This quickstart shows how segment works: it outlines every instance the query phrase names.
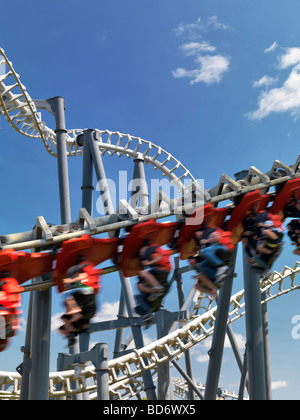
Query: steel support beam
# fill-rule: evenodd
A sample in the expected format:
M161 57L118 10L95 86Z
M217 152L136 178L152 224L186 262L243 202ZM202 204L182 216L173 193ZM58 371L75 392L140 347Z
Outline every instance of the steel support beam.
M111 198L106 176L103 164L102 159L101 153L97 144L98 140L98 134L95 130L89 129L84 131L84 142L89 142L89 147L93 162L96 174L99 189L103 204L104 210L106 215L110 215L114 213L114 210Z
M70 202L69 179L68 173L67 150L67 139L66 134L67 132L65 122L65 102L63 98L59 96L46 100L46 102L50 105L53 114L55 118L55 129L57 144L57 159L58 169L59 191L60 200L61 218L61 224L71 223L71 209Z
M220 293L218 299L218 304L212 343L212 347L209 353L210 359L207 374L205 393L205 400L215 400L217 395L219 379L225 339L228 319L228 314L232 289L234 272L237 253L237 246L236 244L232 257L232 264L230 268L229 274L220 290Z
M77 137L77 142L83 146L83 159L82 182L82 207L86 209L92 217L93 193L94 188L93 185L93 161L90 149L89 141L84 141L84 134Z
M271 373L270 356L269 332L268 313L267 308L267 304L265 301L262 305L263 328L264 345L265 357L266 379L266 387L267 399L272 401ZM262 292L262 300L264 301L266 298L266 292Z
M260 274L256 273L251 267L248 261L249 256L243 248L244 277L245 299L246 332L247 338L247 350L249 389L249 394L250 400L267 400L266 385L266 355L264 345L264 339L262 313L261 302L260 279Z
M132 193L131 198L129 203L134 209L138 206L138 202L140 202L140 208L146 208L149 203L148 197L149 197L147 184L145 175L144 162L144 158L142 154L134 159L134 168L132 184Z

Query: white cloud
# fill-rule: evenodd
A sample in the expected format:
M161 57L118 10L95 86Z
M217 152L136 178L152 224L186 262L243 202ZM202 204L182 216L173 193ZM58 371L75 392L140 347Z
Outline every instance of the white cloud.
M179 68L172 72L173 76L176 78L186 78L190 79L190 83L191 85L202 82L208 85L220 82L225 72L229 71L229 61L226 57L219 55L211 56L207 55L203 56L199 55L196 59L197 68L189 70L183 68Z
M278 78L270 77L266 75L257 81L254 81L253 83L253 87L259 87L266 86L270 86L278 81Z
M240 334L235 333L235 339L237 343L239 349L243 352L244 352L246 344L246 342L245 337ZM226 348L231 348L231 344L229 339L227 335L226 336L224 346Z
M201 354L203 355L199 355L196 359L197 362L200 363L207 363L209 360L209 355L207 354Z
M279 68L281 69L285 69L292 66L296 65L300 63L300 48L287 48L286 51L286 53L281 56L279 60Z
M278 45L279 44L275 41L271 46L264 50L265 53L269 53L275 51L277 49Z
M215 47L204 41L205 42L193 42L185 44L184 44L179 48L188 56L193 55L197 55L198 53L205 52L214 52L216 51L216 47Z
M283 380L278 380L280 381L275 381L271 383L271 387L273 391L274 390L281 388L284 388L288 386L288 383L287 382Z
M119 306L119 301L115 302L104 302L100 304L100 308L99 313L98 311L93 319L93 322L100 322L115 319L117 318Z
M259 95L258 100L257 109L246 114L249 119L258 120L265 118L274 113L287 113L295 119L300 118L300 48L296 47L290 48L286 48L280 47L281 53L277 56L277 60L274 67L282 72L273 77L266 75L253 83L253 88L264 88ZM276 41L264 52L269 52L273 51L279 47ZM280 81L281 79L280 86L274 87L270 89L271 86ZM285 74L287 69L289 70L289 75Z
M272 113L284 113L289 112L294 118L298 118L300 115L300 65L296 65L292 70L287 79L281 87L262 92L259 98L257 110L248 114L249 119L262 119L268 116Z

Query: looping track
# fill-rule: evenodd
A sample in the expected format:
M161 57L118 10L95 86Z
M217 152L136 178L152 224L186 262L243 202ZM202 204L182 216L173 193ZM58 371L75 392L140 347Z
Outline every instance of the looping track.
M152 165L170 179L183 191L187 188L193 188L204 195L204 201L215 203L228 199L232 200L239 195L257 188L264 192L268 191L271 187L300 175L299 170L300 156L293 166L287 166L276 160L270 171L265 175L255 167L251 167L242 182L237 182L226 175L222 175L217 186L208 191L203 191L189 171L174 157L160 147L141 138L106 130L96 130L98 146L102 154L140 158ZM196 292L193 306L190 311L190 318L187 324L145 347L113 360L109 361L110 392L120 399L129 399L142 389L141 375L146 370L156 371L158 366L168 360L180 358L185 351L204 340L213 333L217 307L203 306L203 296ZM0 49L0 109L13 128L27 137L41 139L50 155L56 156L56 135L42 120L35 103L30 97L13 67L2 49ZM74 370L50 373L49 384L49 398L61 397L78 393L96 391L94 368L85 366ZM266 292L266 302L300 288L295 282L295 277L300 271L300 262L293 268L285 267L281 273L275 272L271 278L261 284L261 292ZM21 377L17 372L0 372L0 386L4 386L0 392L0 398L11 399L19 398ZM231 297L228 322L231 323L245 315L244 289ZM77 156L82 154L82 149L77 140L84 130L74 129L67 133L68 156ZM24 235L18 233L9 243L9 237L5 238L7 247L14 247L24 239ZM45 239L33 243L28 240L20 249L45 245ZM75 232L75 236L85 233L96 234L100 231L96 229ZM100 220L99 225L103 232L108 231L110 220L106 225ZM61 234L60 241L68 239L72 234ZM74 390L71 386L71 381L76 381L80 386ZM272 178L271 174L279 169L280 177ZM56 384L62 384L61 391L56 390ZM171 213L176 214L176 205ZM54 243L53 237L48 243ZM12 390L4 391L11 386Z

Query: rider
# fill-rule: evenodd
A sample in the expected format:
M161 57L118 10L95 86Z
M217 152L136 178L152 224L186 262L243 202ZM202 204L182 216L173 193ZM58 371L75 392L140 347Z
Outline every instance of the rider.
M166 260L163 255L161 248L154 244L150 244L150 240L146 240L142 248L138 251L138 255L140 259L141 264L144 269L140 271L138 276L140 281L138 286L139 290L142 288L142 292L150 293L149 300L154 300L160 295L164 294L166 288L168 275L169 275L171 267L170 266L169 259Z
M283 234L282 232L283 228L275 225L274 221L269 219L262 222L258 223L258 228L260 229L260 233L257 238L255 250L257 255L252 256L250 262L253 266L264 269L268 269L274 260L279 254L282 243L281 241Z
M232 243L229 237L227 238L229 234L221 229L216 227L208 228L201 229L195 232L195 238L200 248L198 254L190 258L190 264L194 266L197 272L197 277L198 281L195 286L199 291L211 294L213 299L216 298L218 287L215 285L226 277L226 272L229 267L224 261L225 256L227 260L231 252Z
M82 328L87 328L90 320L94 315L96 311L96 296L94 288L84 283L87 282L90 274L88 271L89 263L82 263L73 266L68 269L66 273L66 278L63 280L64 284L64 290L63 294L64 300L64 304L66 308L66 313L60 318L65 322L58 330L69 339L69 345L73 345L75 342L75 338Z
M300 221L297 219L292 219L287 225L288 231L288 235L290 238L292 242L292 244L296 245L296 249L294 251L295 254L300 255Z
M141 294L136 297L138 305L137 305L136 310L139 314L144 315L152 312L156 312L161 306L162 299L167 293L169 289L168 278L171 268L170 260L167 252L160 247L147 241L146 241L138 253L144 268L148 267L150 270L141 270L138 276L139 281L138 282L137 287Z

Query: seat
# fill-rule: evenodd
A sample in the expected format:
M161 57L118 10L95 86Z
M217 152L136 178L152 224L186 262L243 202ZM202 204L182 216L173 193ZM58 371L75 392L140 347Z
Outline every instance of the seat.
M226 230L232 232L232 238L234 243L241 241L241 236L244 230L243 223L244 220L253 208L257 213L265 210L269 202L270 198L268 195L261 195L260 190L256 190L245 194L240 202L233 210L228 221L226 226Z
M178 246L178 250L180 254L180 258L183 260L187 259L195 254L197 245L194 236L195 232L201 228L205 224L206 227L221 227L225 220L228 210L225 208L215 208L210 203L201 208L196 209L192 216L186 219L186 222L183 226L181 230L179 235Z
M276 196L270 209L270 213L280 216L282 220L286 217L285 212L285 208L292 198L294 197L298 200L300 200L300 178L297 178L287 181L282 189Z
M138 254L139 249L143 246L146 240L160 247L168 243L173 239L178 226L177 222L159 223L152 219L146 222L138 224L132 227L130 233L123 243L124 247L120 259L120 269L125 277L129 277L136 276L141 271L140 260ZM173 251L166 251L170 255Z
M101 270L95 270L94 267L107 260L112 258L116 254L119 241L119 238L95 238L88 235L83 235L82 237L69 240L63 243L56 257L56 265L53 274L53 279L60 293L64 291L63 280L66 276L66 272L70 267L79 263L79 258L89 265L84 269L89 275L89 280L88 285L94 288L96 293L98 293L99 287L99 282L98 280Z

